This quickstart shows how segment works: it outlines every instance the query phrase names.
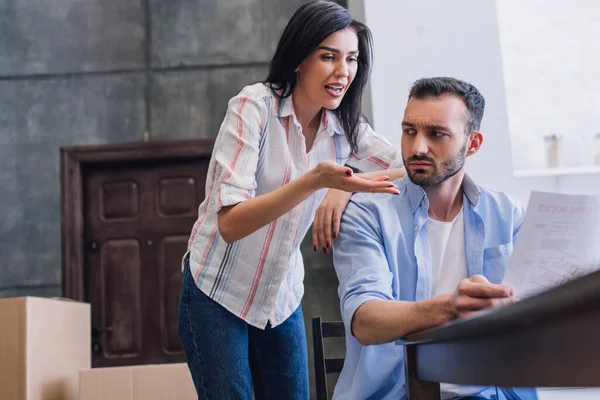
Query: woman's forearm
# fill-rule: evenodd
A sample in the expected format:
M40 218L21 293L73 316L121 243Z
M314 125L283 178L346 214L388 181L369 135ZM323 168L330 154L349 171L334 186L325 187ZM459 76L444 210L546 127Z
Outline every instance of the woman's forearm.
M396 168L378 171L369 172L356 174L356 175L365 179L371 180L380 177L384 176L388 176L390 181L393 181L401 178L407 173L404 167L401 168Z
M247 236L280 217L308 198L318 189L318 180L314 173L310 172L273 191L244 201L232 206L224 207L218 212L218 226L221 237L228 243L232 243Z
M390 182L365 179L353 174L351 168L340 166L331 161L323 161L300 177L271 192L241 202L221 209L218 214L218 226L221 236L227 243L231 243L247 236L280 217L308 198L316 191L323 188L333 188L351 192L394 193L398 194L398 188Z

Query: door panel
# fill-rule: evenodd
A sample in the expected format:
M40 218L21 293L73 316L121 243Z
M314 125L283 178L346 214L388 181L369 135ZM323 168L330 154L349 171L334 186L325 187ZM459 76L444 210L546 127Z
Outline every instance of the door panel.
M99 204L100 209L99 212L103 221L126 220L131 220L139 217L139 185L135 180L126 181L104 182L99 194L101 196Z
M177 217L186 217L193 216L197 211L197 203L196 195L198 191L196 182L194 177L180 177L164 178L160 179L158 192L159 196L157 215L162 218Z
M102 327L105 333L103 337L103 355L107 358L139 357L142 347L142 332L140 286L140 245L136 238L130 239L118 239L106 241L100 253L102 277L101 282L101 305L106 308L102 311L103 319Z
M187 246L188 236L181 235L164 237L160 244L159 253L159 298L162 299L160 311L161 315L160 323L161 345L162 350L168 354L180 353L181 349L177 333L177 310L181 284L181 255L185 253Z
M181 260L186 250L188 237L197 216L197 209L204 197L204 186L209 160L208 156L203 158L163 160L151 163L123 163L88 168L84 175L84 205L86 209L84 224L86 248L85 260L86 268L86 297L92 307L93 353L92 367L172 362L182 362L184 358L177 334L177 310L181 285Z

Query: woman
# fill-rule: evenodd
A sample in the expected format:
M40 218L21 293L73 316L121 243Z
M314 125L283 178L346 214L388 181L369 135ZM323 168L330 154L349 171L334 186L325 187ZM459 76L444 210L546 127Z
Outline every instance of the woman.
M328 188L335 189L320 206L315 227L315 249L322 244L324 251L331 246L331 236L336 234L338 219L352 192L398 193L398 188L388 181L403 176L404 169L383 171L393 163L401 163L397 151L359 119L361 99L371 66L371 36L367 27L353 19L347 10L332 2L319 1L300 6L285 28L273 59L266 82L247 86L231 100L216 141L207 178L206 198L199 208L199 217L189 238L189 250L184 259L184 276L179 308L178 333L200 399L251 399L253 389L256 398L305 399L309 397L305 330L300 302L303 294L304 269L299 247ZM345 164L375 173L355 174Z

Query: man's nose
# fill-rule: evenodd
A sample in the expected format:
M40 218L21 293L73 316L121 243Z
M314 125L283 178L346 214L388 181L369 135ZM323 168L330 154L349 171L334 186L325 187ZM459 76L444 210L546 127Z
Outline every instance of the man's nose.
M429 148L427 140L422 136L424 135L417 134L413 142L412 147L412 153L415 154L427 154Z

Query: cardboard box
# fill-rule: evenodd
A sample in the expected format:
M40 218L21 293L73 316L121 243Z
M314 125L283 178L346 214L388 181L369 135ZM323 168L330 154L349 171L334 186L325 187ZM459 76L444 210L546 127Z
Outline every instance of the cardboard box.
M144 365L125 367L96 368L80 372L80 400L197 400L197 396L187 364L183 363L176 364Z
M0 400L78 400L79 370L91 368L91 336L90 305L65 299L54 299L30 297L0 299Z

